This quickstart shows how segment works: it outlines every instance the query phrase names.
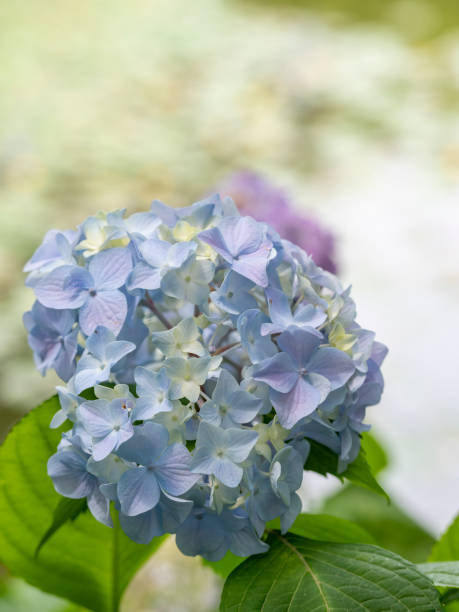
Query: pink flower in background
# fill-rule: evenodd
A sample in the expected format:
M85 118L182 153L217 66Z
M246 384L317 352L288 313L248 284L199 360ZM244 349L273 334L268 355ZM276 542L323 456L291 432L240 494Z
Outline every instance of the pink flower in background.
M234 200L242 215L249 215L260 221L265 221L277 230L281 237L287 239L303 248L306 252L312 256L316 264L331 272L336 273L337 269L335 247L335 238L331 232L309 215L298 212L292 205L287 195L280 189L273 185L261 175L251 171L240 171L233 174L217 188L221 196L228 195Z

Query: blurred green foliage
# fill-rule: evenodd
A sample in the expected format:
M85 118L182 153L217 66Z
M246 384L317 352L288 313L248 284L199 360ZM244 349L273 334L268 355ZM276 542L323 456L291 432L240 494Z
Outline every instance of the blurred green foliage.
M376 26L389 26L412 41L423 41L440 35L459 27L459 5L456 0L387 0L383 2L376 0L263 0L263 6L273 6L276 10L290 8L302 9L325 16L337 24L344 25L369 22Z

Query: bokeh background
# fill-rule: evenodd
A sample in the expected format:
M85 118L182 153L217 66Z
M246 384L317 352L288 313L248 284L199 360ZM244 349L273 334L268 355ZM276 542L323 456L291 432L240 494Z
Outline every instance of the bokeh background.
M346 285L352 282L361 324L376 331L391 350L385 366L386 389L382 403L368 414L391 460L381 478L396 504L433 535L439 535L459 509L459 409L458 404L459 342L459 6L455 0L396 0L384 2L353 0L243 0L116 0L47 2L0 2L0 438L20 415L51 394L56 381L50 375L43 380L35 370L22 325L22 314L32 303L32 294L23 287L22 267L48 228L71 228L99 209L145 210L154 197L173 205L188 205L241 168L260 172L288 195L298 210L312 213L336 234L340 275ZM178 556L171 539L130 587L124 603L126 611L215 611L221 584L198 560ZM0 612L29 610L61 612L74 609L15 580L4 571L0 575ZM305 508L317 509L336 488L336 481L307 475L302 490Z

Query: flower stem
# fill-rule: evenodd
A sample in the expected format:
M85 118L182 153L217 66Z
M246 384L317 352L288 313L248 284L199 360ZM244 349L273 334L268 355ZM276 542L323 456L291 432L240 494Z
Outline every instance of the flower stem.
M172 326L167 319L163 314L157 307L153 300L147 291L145 291L145 303L147 306L153 313L161 322L167 329L172 329Z

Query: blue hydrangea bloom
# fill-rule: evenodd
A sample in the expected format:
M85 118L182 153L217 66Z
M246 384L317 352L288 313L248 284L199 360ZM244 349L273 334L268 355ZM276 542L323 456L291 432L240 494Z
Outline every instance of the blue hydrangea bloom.
M78 393L98 383L109 380L111 368L128 353L135 350L135 345L131 342L116 340L111 331L103 326L98 326L88 339L86 343L86 348L77 365L74 377L74 384L75 388Z
M367 430L366 408L379 402L383 388L381 365L388 350L356 322L356 309L349 290L295 244L283 239L268 225L239 214L232 200L215 195L188 207L173 209L155 200L148 212L127 216L124 209L87 218L76 231L51 231L24 268L38 301L23 318L39 372L55 369L64 383L57 388L61 408L50 423L53 428L69 423L55 454L48 461L48 472L58 493L71 498L86 498L94 518L111 526L110 505L118 512L122 529L133 540L144 544L165 533L175 533L178 547L186 554L219 560L229 551L241 557L266 551L262 538L267 522L279 517L282 531L287 531L301 510L300 489L304 465L314 440L335 453L341 471L359 455L361 433Z
M148 422L137 428L134 436L120 447L119 454L122 458L136 465L124 473L118 483L117 490L122 512L128 516L134 516L145 512L155 507L159 501L161 491L170 495L181 495L190 489L200 477L189 472L191 457L185 446L177 443L168 446L169 436L167 429L159 424Z
M91 258L87 269L76 266L63 266L55 268L52 272L37 283L34 288L38 301L47 307L59 309L66 308L79 308L79 321L82 331L89 336L99 325L104 325L116 334L121 330L127 314L127 304L126 297L119 289L125 282L132 267L132 260L129 250L118 248L103 251Z
M75 367L75 359L78 349L77 336L79 331L75 325L75 313L71 310L57 310L43 307L39 302L35 302L31 311L24 313L24 324L29 333L28 338L29 344L34 352L35 362L38 369L43 376L50 369L54 369L59 377L66 382L71 378Z
M235 487L240 483L244 471L240 465L248 456L256 442L258 435L254 430L235 428L222 429L207 422L203 421L199 427L195 450L191 464L191 470L196 473L207 474L212 474L225 485L229 487Z

